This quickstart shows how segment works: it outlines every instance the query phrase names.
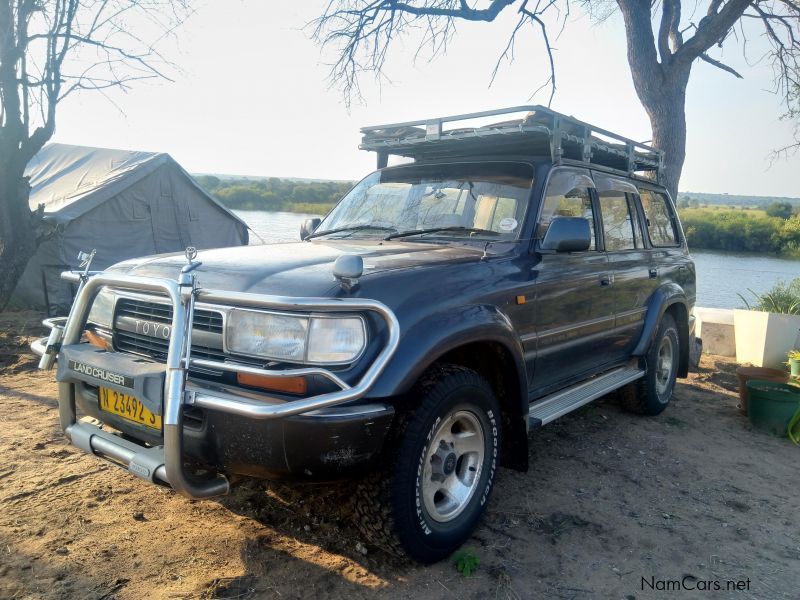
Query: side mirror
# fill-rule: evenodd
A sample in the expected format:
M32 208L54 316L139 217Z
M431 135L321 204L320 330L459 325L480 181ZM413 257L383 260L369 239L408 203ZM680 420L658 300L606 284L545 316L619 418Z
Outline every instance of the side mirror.
M311 218L305 220L302 224L300 230L300 239L305 240L309 236L317 229L321 222L321 218Z
M588 219L580 217L556 217L550 224L541 245L541 249L559 252L579 252L588 250L591 245L591 231Z

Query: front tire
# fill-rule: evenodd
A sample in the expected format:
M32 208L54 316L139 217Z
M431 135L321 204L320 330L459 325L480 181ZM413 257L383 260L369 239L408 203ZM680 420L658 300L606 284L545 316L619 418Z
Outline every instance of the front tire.
M676 381L680 354L678 330L674 318L666 312L662 318L654 341L646 357L647 369L645 376L632 384L623 393L623 400L626 407L631 411L652 416L660 414L668 405L672 397Z
M386 453L387 465L383 470L368 477L360 483L355 495L357 524L371 542L396 554L404 554L417 561L429 564L447 557L470 537L482 514L493 487L500 459L501 427L499 405L489 384L475 372L460 366L444 365L429 371L413 390L420 403L413 411L400 416L400 422Z

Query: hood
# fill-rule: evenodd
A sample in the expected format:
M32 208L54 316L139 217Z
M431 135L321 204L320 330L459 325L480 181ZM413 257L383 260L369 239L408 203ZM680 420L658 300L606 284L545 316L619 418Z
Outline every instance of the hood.
M332 272L334 262L340 255L357 254L365 260L362 281L380 273L462 262L479 262L484 253L483 249L471 245L433 244L414 242L371 240L311 240L313 241L225 248L200 251L197 258L203 264L195 270L201 288L291 296L330 296L339 286ZM181 253L125 261L115 265L108 270L131 274L175 279L186 262L186 257Z

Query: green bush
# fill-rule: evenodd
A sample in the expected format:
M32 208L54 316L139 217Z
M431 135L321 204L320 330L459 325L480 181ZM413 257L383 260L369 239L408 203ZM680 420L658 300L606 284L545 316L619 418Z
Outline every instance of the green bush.
M755 301L752 305L745 297L740 294L739 295L748 310L757 310L782 314L791 314L800 315L800 276L788 283L781 281L777 283L767 292L759 294L748 288L748 292L753 295Z
M455 555L455 564L457 571L465 577L471 576L478 568L480 564L480 560L474 549L470 548L471 549L458 551Z
M769 216L787 219L791 217L793 213L793 205L788 202L773 202L765 208L766 212Z
M685 209L679 212L688 243L691 248L778 254L800 254L800 216L796 215L787 219L769 216L762 212L758 213L726 209L717 210L699 209Z

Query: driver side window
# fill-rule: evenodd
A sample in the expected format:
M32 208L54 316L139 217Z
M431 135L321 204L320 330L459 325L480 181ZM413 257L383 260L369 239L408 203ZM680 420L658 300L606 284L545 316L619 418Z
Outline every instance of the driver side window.
M588 221L591 233L591 239L590 250L596 250L596 244L594 226L594 215L590 192L590 188L594 187L592 180L587 175L565 170L559 170L551 176L543 202L538 226L536 232L536 238L543 239L552 221L559 217L582 217Z

